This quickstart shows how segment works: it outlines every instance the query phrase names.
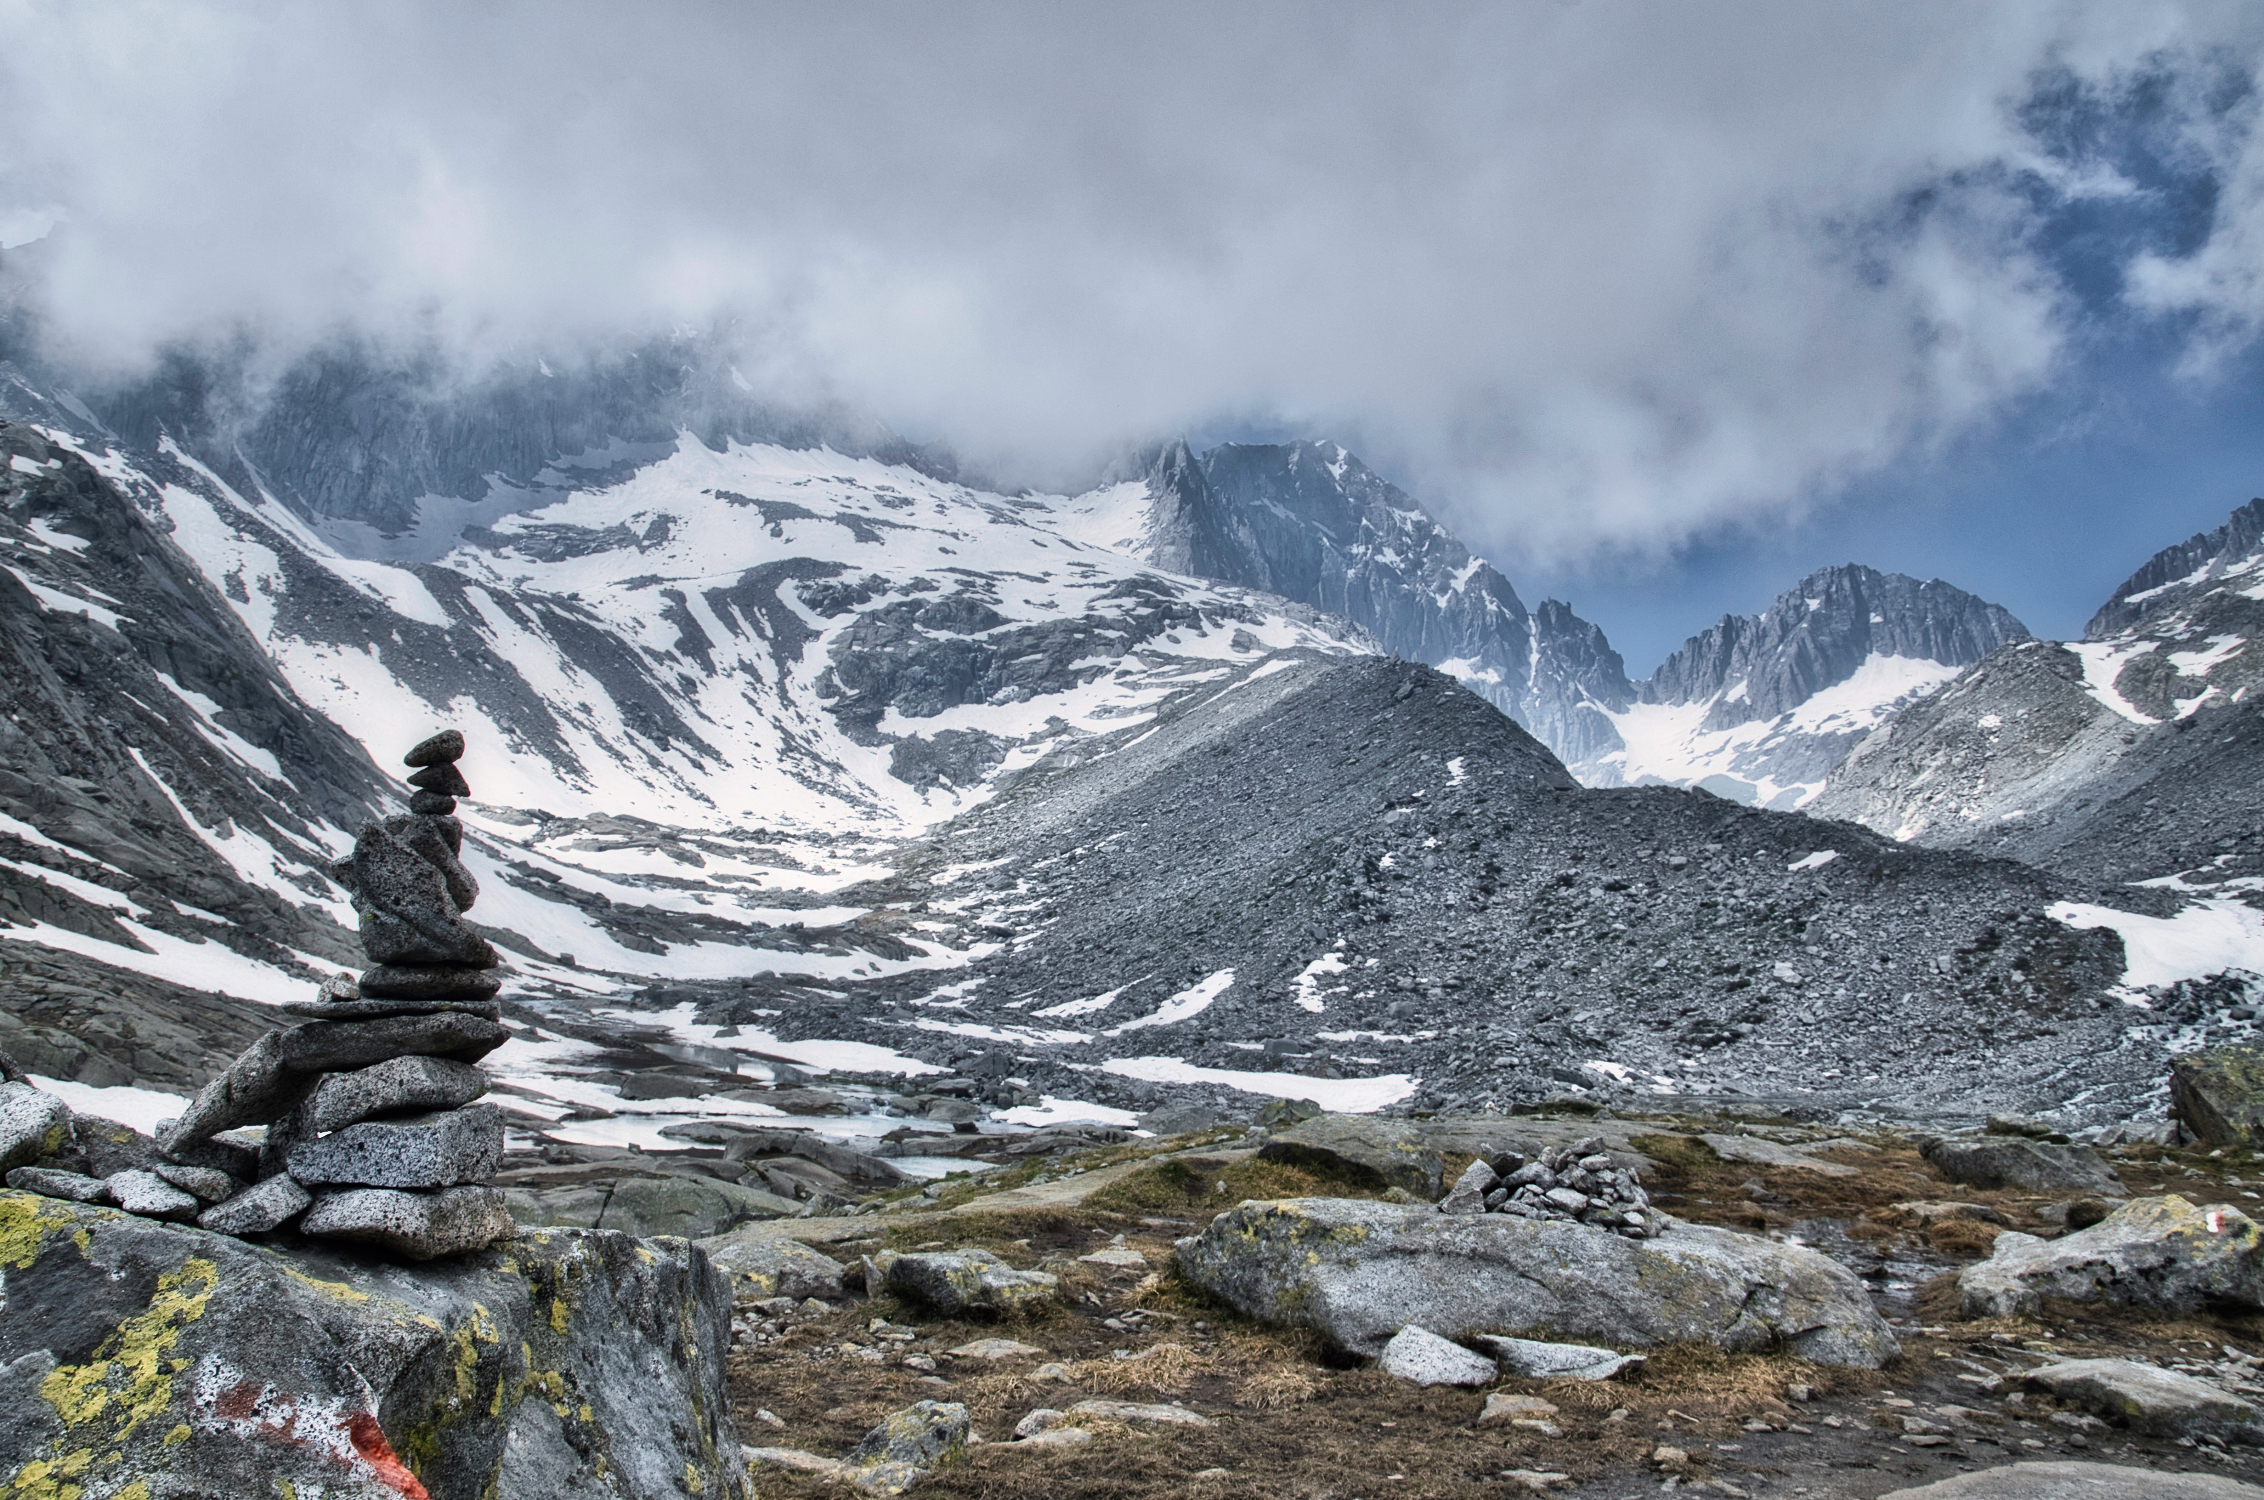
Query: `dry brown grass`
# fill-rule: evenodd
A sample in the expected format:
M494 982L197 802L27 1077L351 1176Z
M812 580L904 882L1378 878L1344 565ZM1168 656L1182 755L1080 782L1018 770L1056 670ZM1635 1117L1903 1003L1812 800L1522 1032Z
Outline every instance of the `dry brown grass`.
M1199 1224L1242 1201L1318 1196L1377 1198L1383 1193L1372 1183L1310 1167L1253 1158L1231 1163L1210 1158L1195 1157L1166 1160L1099 1189L1083 1205L1089 1212L1131 1215L1179 1215Z

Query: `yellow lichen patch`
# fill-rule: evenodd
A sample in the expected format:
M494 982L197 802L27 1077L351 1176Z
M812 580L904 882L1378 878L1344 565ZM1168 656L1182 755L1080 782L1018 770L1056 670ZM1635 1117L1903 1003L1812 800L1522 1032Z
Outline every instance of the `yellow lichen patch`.
M569 1331L569 1318L567 1305L563 1298L553 1297L551 1304L549 1318L550 1325L554 1333L564 1337Z
M146 1482L138 1479L131 1482L116 1493L112 1500L151 1500L151 1493Z
M48 1231L62 1228L73 1221L75 1213L57 1201L26 1192L0 1191L0 1263L19 1269L29 1268L37 1259ZM83 1254L90 1238L83 1229L75 1238Z
M41 1382L40 1392L69 1428L101 1420L111 1423L113 1440L122 1441L144 1422L166 1410L173 1403L172 1377L187 1363L169 1358L186 1327L201 1317L218 1281L218 1268L208 1259L191 1257L176 1270L161 1276L147 1309L122 1323L87 1364L59 1367Z
M327 1296L350 1303L362 1303L370 1300L370 1294L343 1282L329 1281L313 1277L287 1264L280 1267L292 1279Z
M192 1429L186 1424L178 1424L167 1432L162 1441L162 1446L171 1447L188 1440L192 1435Z

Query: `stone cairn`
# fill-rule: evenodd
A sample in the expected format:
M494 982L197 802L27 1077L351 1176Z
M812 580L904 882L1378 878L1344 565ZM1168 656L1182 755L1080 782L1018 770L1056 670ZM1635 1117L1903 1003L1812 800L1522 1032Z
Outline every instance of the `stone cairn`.
M1513 1151L1472 1162L1438 1206L1441 1212L1460 1215L1497 1213L1532 1219L1577 1222L1637 1239L1654 1237L1665 1229L1665 1218L1649 1208L1650 1199L1632 1171L1615 1166L1601 1137L1587 1137L1568 1146L1546 1149L1535 1159Z
M498 954L461 919L477 896L476 882L459 860L463 835L454 800L470 792L456 765L466 748L460 732L448 729L410 750L410 811L361 829L352 854L331 868L354 899L369 970L325 981L314 1000L284 1006L304 1024L265 1033L197 1095L181 1118L160 1127L150 1161L100 1177L39 1166L10 1171L7 1184L237 1235L265 1234L292 1226L309 1238L359 1243L419 1261L473 1251L517 1234L499 1189L481 1184L500 1168L504 1121L495 1105L474 1105L488 1087L478 1060L508 1039L500 1021ZM256 1124L268 1127L258 1145L223 1134Z

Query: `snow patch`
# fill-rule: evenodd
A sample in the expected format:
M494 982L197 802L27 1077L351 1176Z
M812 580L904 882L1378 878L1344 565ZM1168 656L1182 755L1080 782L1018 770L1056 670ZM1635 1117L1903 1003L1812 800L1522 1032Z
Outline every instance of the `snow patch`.
M1348 1079L1319 1079L1291 1073L1261 1073L1203 1067L1172 1057L1117 1058L1102 1065L1105 1072L1156 1083L1211 1084L1269 1097L1308 1100L1333 1113L1371 1113L1412 1096L1419 1080L1404 1074Z
M1205 1010L1235 982L1235 971L1230 968L1211 974L1194 986L1173 995L1151 1014L1109 1029L1103 1034L1114 1037L1134 1030L1174 1024L1189 1019Z
M2122 717L2141 725L2152 725L2160 722L2139 710L2115 690L2114 684L2125 664L2136 657L2154 651L2159 643L2153 641L2140 641L2118 647L2111 643L2071 642L2067 647L2078 656L2082 664L2085 690L2095 699Z
M1810 854L1788 865L1787 870L1789 874L1810 870L1819 869L1840 857L1839 851L1834 850L1822 850Z
M2152 917L2089 904L2062 901L2045 913L2054 920L2079 929L2111 928L2122 936L2126 952L2125 984L2141 988L2164 986L2234 970L2264 975L2264 914L2238 901L2220 899L2195 902L2169 918Z

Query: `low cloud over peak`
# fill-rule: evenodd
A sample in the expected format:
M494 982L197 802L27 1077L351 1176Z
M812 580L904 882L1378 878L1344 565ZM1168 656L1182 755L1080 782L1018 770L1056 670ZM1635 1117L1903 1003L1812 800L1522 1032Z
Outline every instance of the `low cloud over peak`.
M2201 363L2255 337L2264 152L2254 135L2259 23L2248 7L1637 5L968 7L505 4L358 8L0 2L0 230L63 219L40 259L43 325L58 356L115 372L172 343L244 335L286 351L340 331L435 342L465 362L732 320L748 380L791 401L843 400L919 437L946 436L986 471L1065 483L1129 441L1180 430L1317 432L1352 437L1489 551L1561 558L1664 549L1712 528L1781 515L2067 378L2103 322L2174 323Z

